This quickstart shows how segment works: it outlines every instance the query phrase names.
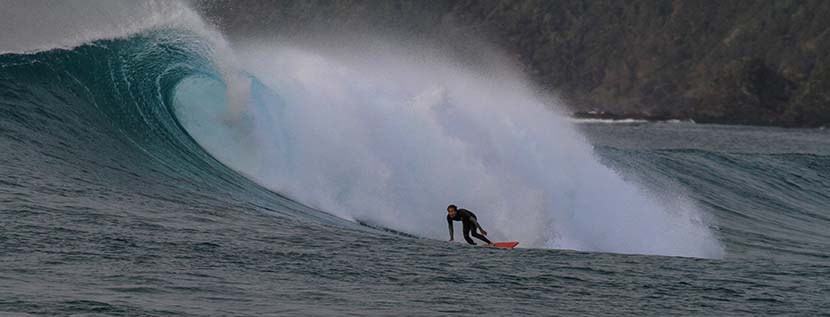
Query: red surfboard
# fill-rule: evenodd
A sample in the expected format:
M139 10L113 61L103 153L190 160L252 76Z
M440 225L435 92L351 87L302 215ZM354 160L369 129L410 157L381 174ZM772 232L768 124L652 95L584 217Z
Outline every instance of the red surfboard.
M513 242L495 242L491 245L494 247L501 248L507 248L511 249L517 246L520 243L515 241Z

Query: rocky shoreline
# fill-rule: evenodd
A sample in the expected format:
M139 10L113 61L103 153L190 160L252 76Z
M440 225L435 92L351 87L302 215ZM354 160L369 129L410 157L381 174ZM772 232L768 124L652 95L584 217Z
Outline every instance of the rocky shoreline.
M617 121L628 120L638 120L654 122L659 121L668 121L672 120L687 121L694 121L687 118L676 118L669 116L658 116L635 113L631 113L619 114L601 111L577 111L570 114L570 118L583 119L588 119L611 120Z

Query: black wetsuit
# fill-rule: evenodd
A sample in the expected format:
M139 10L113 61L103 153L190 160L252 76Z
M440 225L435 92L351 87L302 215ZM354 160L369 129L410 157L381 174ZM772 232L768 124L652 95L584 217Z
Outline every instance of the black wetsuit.
M477 244L469 237L471 231L473 236L489 244L492 242L482 235L477 232L479 225L477 222L477 217L471 211L464 209L457 209L455 217L451 217L447 214L447 219L450 235L452 239L453 235L453 225L452 221L461 221L463 225L463 232L464 238L469 244L473 245Z

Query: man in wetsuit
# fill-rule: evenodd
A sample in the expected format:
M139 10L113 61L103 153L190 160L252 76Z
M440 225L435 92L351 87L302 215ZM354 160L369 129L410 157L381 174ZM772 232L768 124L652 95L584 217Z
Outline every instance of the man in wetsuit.
M454 205L450 205L446 208L448 213L447 218L450 236L450 241L454 241L454 233L452 221L461 221L463 225L463 232L464 238L470 245L477 245L469 236L472 231L472 235L478 239L483 241L490 245L493 243L484 236L488 234L480 225L477 220L477 217L471 211L464 209L459 209ZM478 229L482 234L477 233Z

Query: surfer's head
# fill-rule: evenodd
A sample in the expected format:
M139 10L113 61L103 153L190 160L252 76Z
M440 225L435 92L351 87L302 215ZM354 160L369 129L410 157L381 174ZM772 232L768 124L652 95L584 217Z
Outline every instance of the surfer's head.
M457 208L456 206L451 204L447 208L448 215L451 217L455 217L456 211L457 213Z

